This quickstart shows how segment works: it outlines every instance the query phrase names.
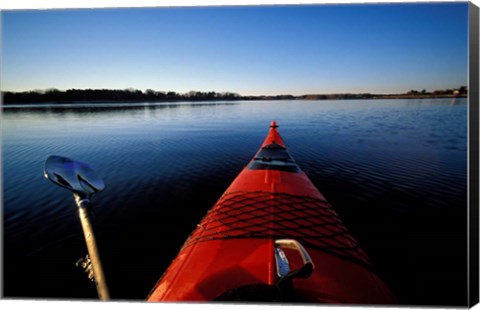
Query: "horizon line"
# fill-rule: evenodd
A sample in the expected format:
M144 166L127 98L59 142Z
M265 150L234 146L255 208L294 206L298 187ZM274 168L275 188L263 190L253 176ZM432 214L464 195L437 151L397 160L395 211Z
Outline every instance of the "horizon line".
M252 97L285 96L292 96L297 97L313 95L361 95L359 94L368 95L401 95L411 93L412 91L417 92L424 92L429 93L438 91L457 90L464 88L468 89L468 85L461 85L461 86L445 88L441 88L433 90L429 90L421 87L401 92L369 92L371 91L353 92L349 91L343 92L332 92L326 93L318 92L305 93L297 95L294 95L290 93L266 94L253 95L253 94L246 95L233 91L198 90L191 90L186 92L182 92L173 90L157 90L149 88L141 89L131 87L123 88L76 88L74 87L66 89L59 89L54 87L42 89L35 89L19 91L5 90L0 90L2 93L29 93L27 92L45 93L55 91L62 92L66 92L70 90L78 90L82 91L91 90L125 91L139 91L143 93L150 91L161 93L166 93L173 92L180 95L185 95L191 93L203 93L230 94L234 94L243 97Z

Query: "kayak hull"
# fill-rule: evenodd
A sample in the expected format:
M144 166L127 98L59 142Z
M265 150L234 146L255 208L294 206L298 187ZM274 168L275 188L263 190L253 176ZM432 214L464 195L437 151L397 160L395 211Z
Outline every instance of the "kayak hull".
M289 154L274 121L267 137L252 160L240 173L217 202L201 221L186 241L178 255L156 285L148 297L147 301L202 301L223 300L246 301L296 301L310 303L389 304L397 302L386 285L373 270L368 257L345 227L338 215ZM278 250L277 241L288 239L300 244L311 260L312 271L300 277L281 274L282 264L276 253L283 253L289 270L300 270L305 262L302 251L289 248Z

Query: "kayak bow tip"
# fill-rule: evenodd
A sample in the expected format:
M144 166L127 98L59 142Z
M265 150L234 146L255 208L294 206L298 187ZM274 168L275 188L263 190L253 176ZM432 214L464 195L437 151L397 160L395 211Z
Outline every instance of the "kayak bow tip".
M276 121L272 120L270 124L270 128L266 138L261 146L261 148L271 144L276 144L281 146L282 148L286 148L285 144L279 133L277 129L280 126L278 126Z

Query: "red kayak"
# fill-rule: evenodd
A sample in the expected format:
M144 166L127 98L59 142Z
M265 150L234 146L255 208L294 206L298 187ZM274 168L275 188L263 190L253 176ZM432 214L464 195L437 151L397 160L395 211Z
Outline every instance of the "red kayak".
M276 123L272 122L268 135L255 156L241 172L185 242L178 255L156 285L148 297L147 301L246 301L324 303L392 304L397 302L389 289L373 270L368 257L347 230L335 211L296 163L289 153L278 131Z

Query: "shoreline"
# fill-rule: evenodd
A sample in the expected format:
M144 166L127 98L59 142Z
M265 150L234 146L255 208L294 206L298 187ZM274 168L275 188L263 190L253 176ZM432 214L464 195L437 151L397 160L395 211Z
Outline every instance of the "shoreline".
M129 103L166 103L189 102L225 102L248 101L321 101L344 100L366 100L405 99L409 100L422 99L445 99L468 98L468 95L385 95L372 95L368 96L360 95L346 95L343 94L339 95L306 95L290 98L279 98L279 96L250 96L231 98L207 98L203 99L181 98L157 100L144 100L140 99L126 100L104 100L100 99L86 100L73 100L23 101L14 101L6 102L2 99L2 106L17 105L42 105L65 104L89 104L102 103L106 104Z

